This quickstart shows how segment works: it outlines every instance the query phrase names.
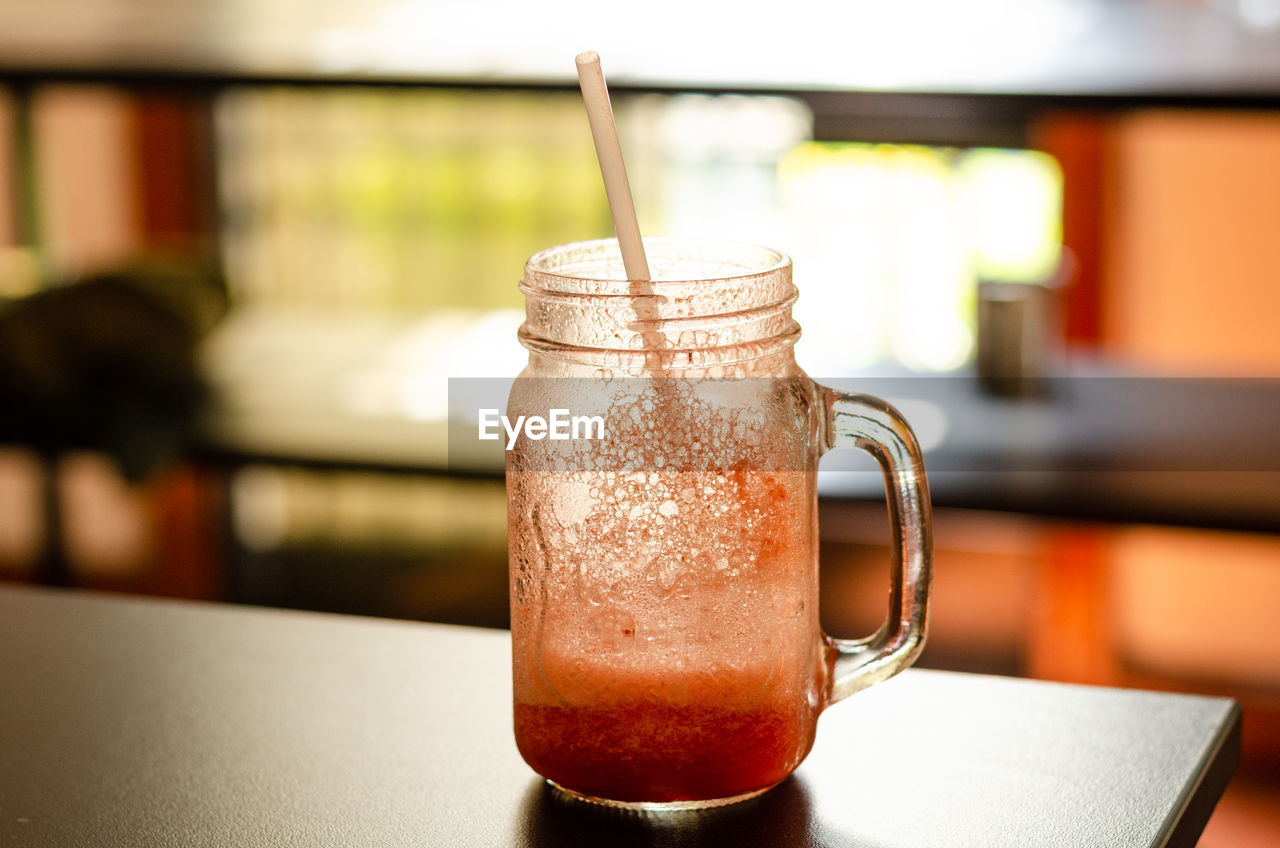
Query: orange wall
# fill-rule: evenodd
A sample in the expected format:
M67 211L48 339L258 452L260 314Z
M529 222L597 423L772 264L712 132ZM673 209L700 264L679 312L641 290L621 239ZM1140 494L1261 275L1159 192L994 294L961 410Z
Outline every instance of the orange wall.
M37 92L33 105L34 132L37 148L36 172L39 191L42 238L56 268L77 270L121 260L139 249L132 127L132 102L125 92L97 86L47 86Z
M1110 350L1156 368L1181 373L1280 374L1280 115L1148 111L1122 117L1114 123L1114 178L1110 188L1102 305L1103 335Z
M15 191L13 167L14 163L13 136L13 101L6 91L0 89L0 248L14 244L16 240L16 224L14 220L15 204ZM0 283L0 291L4 284Z

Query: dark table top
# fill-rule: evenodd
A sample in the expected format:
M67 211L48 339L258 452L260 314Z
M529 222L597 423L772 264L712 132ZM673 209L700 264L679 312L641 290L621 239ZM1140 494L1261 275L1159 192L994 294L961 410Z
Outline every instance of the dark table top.
M505 632L360 618L6 587L0 598L0 844L8 846L389 846L755 845L856 846L1192 846L1239 760L1239 707L1231 700L912 670L834 707L821 719L815 751L792 778L757 800L705 813L640 817L560 800L523 764L512 741L508 636Z

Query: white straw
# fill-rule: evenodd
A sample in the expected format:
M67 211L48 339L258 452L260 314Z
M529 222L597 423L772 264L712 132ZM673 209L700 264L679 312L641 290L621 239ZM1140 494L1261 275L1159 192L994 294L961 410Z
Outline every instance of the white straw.
M610 101L598 54L594 51L586 51L576 57L577 71L608 200L628 279L634 281L647 281L651 279L623 160Z

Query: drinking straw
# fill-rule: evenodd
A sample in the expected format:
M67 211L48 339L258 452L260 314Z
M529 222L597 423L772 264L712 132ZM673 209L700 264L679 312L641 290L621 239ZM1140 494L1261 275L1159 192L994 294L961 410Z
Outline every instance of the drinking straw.
M576 57L577 71L608 200L628 280L648 282L651 278L626 173L609 96L602 70L599 55L594 51L585 51Z

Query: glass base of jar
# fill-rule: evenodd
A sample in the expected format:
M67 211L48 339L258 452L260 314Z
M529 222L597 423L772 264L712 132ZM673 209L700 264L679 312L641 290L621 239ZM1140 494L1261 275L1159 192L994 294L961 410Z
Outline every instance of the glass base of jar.
M700 800L660 802L632 802L601 798L576 791L560 785L547 778L547 784L563 796L569 799L621 810L633 811L639 813L657 813L704 810L721 807L742 802L758 797L773 788L776 784L730 797Z

